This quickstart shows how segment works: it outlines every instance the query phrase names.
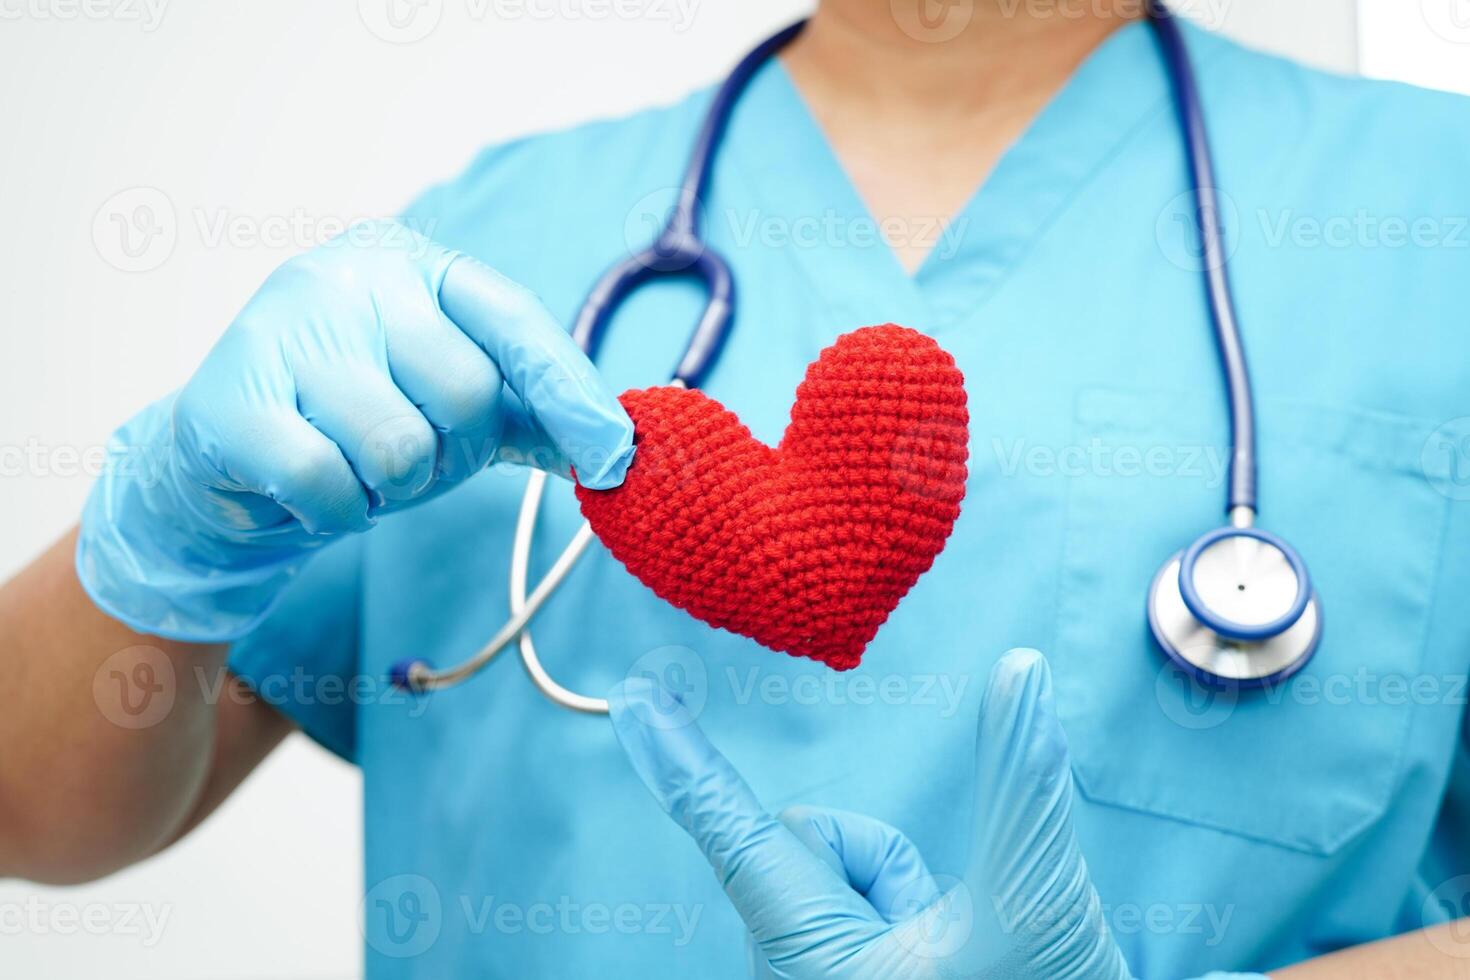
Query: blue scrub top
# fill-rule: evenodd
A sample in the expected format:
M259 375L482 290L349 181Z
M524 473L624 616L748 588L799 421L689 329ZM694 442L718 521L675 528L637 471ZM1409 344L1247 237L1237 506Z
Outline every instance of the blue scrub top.
M969 493L950 544L876 637L859 669L840 675L707 627L657 599L597 545L535 623L535 636L550 671L572 689L600 696L627 673L662 672L703 705L699 720L773 811L799 801L866 812L905 830L939 873L963 868L978 701L991 664L1011 647L1039 647L1051 661L1080 791L1077 829L1114 933L1140 978L1189 978L1213 969L1265 969L1460 914L1470 890L1470 760L1462 732L1470 640L1470 279L1470 103L1450 96L1316 73L1190 29L1223 185L1241 319L1259 396L1262 524L1296 543L1321 590L1326 629L1316 660L1284 689L1234 698L1208 695L1167 670L1145 627L1144 594L1162 560L1223 518L1226 408L1200 279L1185 161L1156 42L1142 23L1113 34L1017 142L911 278L899 266L781 65L766 65L735 112L704 211L707 236L736 270L737 327L706 388L769 443L779 439L805 366L840 333L894 320L935 336L965 372L972 416ZM369 977L744 977L744 929L693 844L662 814L625 763L606 720L557 709L533 689L512 653L463 687L414 702L383 683L390 663L411 654L450 664L478 649L507 616L506 565L524 471L504 467L317 556L270 621L235 649L232 665L322 744L363 767ZM495 147L408 212L414 226L532 286L568 322L597 274L649 237L664 214L710 94L703 91L674 106ZM616 390L663 381L702 306L694 285L668 282L637 293L614 321L600 363ZM536 566L544 570L580 520L569 485L554 485L542 522Z

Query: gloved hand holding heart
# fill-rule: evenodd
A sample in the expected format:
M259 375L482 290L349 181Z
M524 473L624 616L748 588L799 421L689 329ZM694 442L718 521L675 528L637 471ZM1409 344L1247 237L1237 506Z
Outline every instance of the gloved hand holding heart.
M734 414L701 392L668 386L629 391L620 400L635 423L636 456L623 485L611 490L575 489L584 515L610 552L657 595L711 625L744 635L773 650L816 659L840 671L854 667L883 622L942 549L959 514L967 473L968 413L962 375L949 354L919 332L889 324L864 328L842 336L809 366L780 444L774 449L756 440Z

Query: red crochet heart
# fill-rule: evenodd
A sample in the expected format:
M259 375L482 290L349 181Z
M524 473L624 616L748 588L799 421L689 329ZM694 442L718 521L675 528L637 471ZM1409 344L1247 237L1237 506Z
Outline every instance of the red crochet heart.
M751 638L768 648L822 661L839 671L853 668L882 623L941 550L958 515L967 473L968 415L962 373L932 338L892 324L859 329L836 340L807 370L780 445L774 449L756 440L733 413L698 391L667 386L626 392L620 399L635 423L637 453L624 484L608 492L576 488L583 514L611 553L656 594L707 623Z

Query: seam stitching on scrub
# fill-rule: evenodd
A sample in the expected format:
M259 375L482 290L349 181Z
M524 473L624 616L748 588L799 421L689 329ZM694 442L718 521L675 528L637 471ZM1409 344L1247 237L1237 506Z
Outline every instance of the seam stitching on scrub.
M1173 111L1174 92L1166 87L1165 93L1144 109L1136 121L1122 133L1110 147L1099 156L1091 172L1077 181L1075 185L1037 226L1014 257L994 279L980 289L968 313L948 322L937 324L929 333L935 336L973 323L986 306L990 305L1010 282L1014 274L1048 232L1071 208L1085 191L1095 184L1107 168L1117 160L1128 146L1141 135L1146 126L1152 123L1160 111ZM1202 53L1191 47L1196 77L1202 80L1218 56L1217 52Z
M973 324L1013 280L1014 275L1050 230L1075 205L1082 194L1096 184L1106 169L1120 157L1126 148L1140 136L1146 127L1154 121L1158 112L1169 108L1167 102L1173 96L1165 96L1165 105L1156 104L1145 110L1139 119L1121 135L1113 145L1101 155L1091 173L1080 179L1052 210L1026 237L1026 241L990 282L980 287L966 313L956 318L937 324L930 333L935 336Z
M1445 576L1443 567L1447 551L1446 544L1451 524L1450 516L1451 498L1442 497L1440 503L1440 530L1435 543L1433 574L1427 599L1428 610L1418 642L1419 654L1417 672L1422 675L1425 667L1433 624L1439 610L1439 597ZM1413 728L1413 720L1419 716L1409 712L1411 720L1407 726L1409 730L1402 741L1395 767L1395 785L1402 781L1402 772ZM1449 781L1451 767L1447 766L1438 797L1441 804ZM1456 727L1455 736L1458 741L1467 711L1461 711L1461 723Z
M1401 782L1416 714L1411 707L1400 710L1394 721L1394 735L1397 744L1384 780L1375 785L1365 815L1322 837L1320 843L1295 842L1190 815L1159 805L1100 795L1101 790L1090 788L1080 759L1074 754L1072 771L1078 788L1090 802L1172 821L1277 848L1324 858L1337 853L1364 833L1387 813L1393 789ZM1449 499L1442 499L1438 508L1438 531L1430 564L1431 574L1422 625L1411 649L1415 650L1411 671L1416 675L1424 672L1432 625L1443 580L1443 566L1449 523ZM1076 480L1069 481L1063 511L1061 562L1058 573L1053 649L1062 653L1063 617L1067 593L1064 587L1077 555L1074 515L1076 500ZM1108 429L1104 423L1081 418L1081 401L1088 391L1148 394L1147 390L1092 385L1079 390L1073 400L1071 432L1074 443L1079 443L1085 435ZM1371 472L1384 472L1397 477L1408 476L1400 469L1363 463L1358 457L1339 447L1312 446L1320 454ZM1403 416L1404 424L1396 424L1390 413L1375 413L1371 421L1386 428L1408 430L1415 417ZM1294 404L1351 415L1353 410L1313 402L1298 401Z

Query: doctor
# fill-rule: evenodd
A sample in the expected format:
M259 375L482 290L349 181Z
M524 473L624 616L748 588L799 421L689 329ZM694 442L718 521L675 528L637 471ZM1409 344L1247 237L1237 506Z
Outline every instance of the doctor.
M0 873L46 881L85 881L155 854L199 824L295 726L364 770L367 858L363 912L369 976L914 976L1173 978L1281 968L1277 977L1461 976L1470 947L1453 925L1470 893L1464 681L1470 657L1470 496L1460 480L1470 401L1470 338L1464 319L1470 108L1457 98L1320 74L1188 30L1215 143L1243 332L1257 383L1262 510L1311 563L1327 623L1316 657L1288 683L1265 691L1210 695L1179 674L1152 644L1142 601L1160 561L1219 518L1227 420L1195 248L1189 179L1160 53L1136 3L950 5L936 21L918 3L823 0L802 36L756 76L734 112L704 208L708 239L730 259L740 291L739 322L705 387L769 443L778 439L804 366L837 335L864 324L897 321L936 336L966 373L973 422L969 495L950 544L849 674L775 655L668 608L596 548L536 620L543 660L576 691L614 691L614 724L554 708L503 658L463 688L416 700L383 680L404 656L450 663L476 648L504 619L505 565L526 462L608 488L636 464L631 427L612 393L660 381L703 302L680 281L637 292L617 317L595 370L560 329L608 261L640 245L666 206L709 97L492 148L404 215L287 263L262 286L190 380L122 427L77 530L0 591L0 640L13 694L0 718ZM539 570L579 521L569 487L546 503Z

